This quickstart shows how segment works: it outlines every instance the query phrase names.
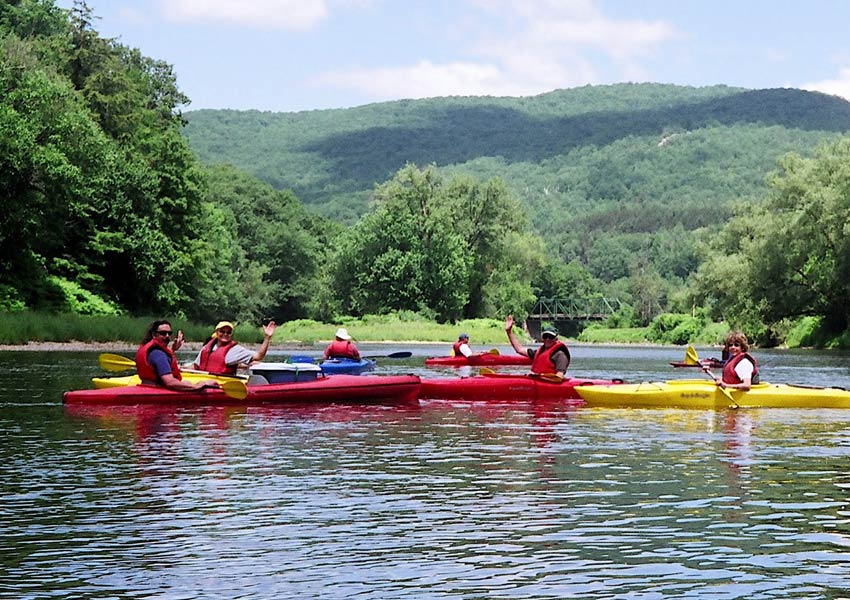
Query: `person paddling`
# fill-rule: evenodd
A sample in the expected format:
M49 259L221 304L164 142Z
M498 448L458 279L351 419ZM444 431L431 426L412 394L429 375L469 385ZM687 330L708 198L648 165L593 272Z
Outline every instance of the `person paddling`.
M759 373L756 359L748 352L749 348L747 337L741 331L732 331L726 336L724 349L728 349L728 359L723 367L722 377L718 384L721 388L746 391L750 389L752 384L759 384Z
M554 374L563 377L571 361L569 349L564 343L558 340L558 332L554 327L550 326L545 327L541 334L542 344L538 349L527 348L520 344L513 331L514 321L511 314L506 319L505 328L509 340L516 353L522 356L526 356L532 359L531 372L535 374Z
M138 374L143 384L148 385L162 386L172 390L183 391L201 390L205 388L220 388L217 382L210 380L194 383L181 380L182 376L174 352L182 343L182 331L179 335L170 349L168 345L171 341L173 331L171 323L166 320L155 320L149 326L137 351L135 359Z
M276 328L275 322L273 320L263 327L264 339L259 349L255 352L237 343L233 338L235 326L230 321L222 321L217 324L211 338L200 350L192 365L194 369L222 375L236 375L239 365L249 365L254 362L261 361L265 356L269 348L270 342Z

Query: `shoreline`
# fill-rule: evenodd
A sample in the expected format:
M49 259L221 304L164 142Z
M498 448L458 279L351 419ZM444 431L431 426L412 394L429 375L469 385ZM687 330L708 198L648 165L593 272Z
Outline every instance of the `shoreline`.
M0 351L80 351L103 352L134 352L139 348L139 344L134 344L126 342L85 342L71 341L69 342L30 342L18 345L0 344ZM293 342L288 344L273 344L269 349L302 350L306 347ZM178 352L180 353L188 351L197 352L202 346L201 342L185 342Z
M139 348L139 344L119 341L111 342L82 342L78 341L58 342L31 342L24 344L0 344L0 351L80 351L103 352L134 352ZM279 343L271 343L269 350L302 351L315 348L315 345L308 345L293 341ZM444 345L451 342L382 341L358 341L358 344L425 344ZM188 351L197 352L202 346L202 342L185 342L178 352L184 352ZM325 345L331 342L319 340L317 345ZM254 346L250 342L246 346Z
M97 352L134 352L139 348L138 344L120 341L110 342L82 342L78 341L58 342L31 342L24 344L0 344L0 351L74 351ZM673 348L686 347L672 344L611 342L581 342L565 339L564 342L569 346L639 347L668 347ZM320 340L316 344L308 345L294 341L272 344L269 350L298 351L308 351L329 342ZM403 345L407 344L443 346L452 342L414 341L409 340L401 341L371 341L359 340L358 345L370 344ZM178 352L198 352L202 346L202 342L186 342ZM704 345L699 348L715 349L715 346Z

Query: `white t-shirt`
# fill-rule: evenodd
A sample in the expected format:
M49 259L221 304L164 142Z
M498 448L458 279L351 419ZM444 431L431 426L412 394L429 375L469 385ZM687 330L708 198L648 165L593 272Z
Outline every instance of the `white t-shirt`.
M752 362L748 359L744 357L735 367L735 372L742 381L747 379L751 379L754 371L754 366Z
M462 343L459 347L460 352L463 356L468 358L473 352L467 343Z

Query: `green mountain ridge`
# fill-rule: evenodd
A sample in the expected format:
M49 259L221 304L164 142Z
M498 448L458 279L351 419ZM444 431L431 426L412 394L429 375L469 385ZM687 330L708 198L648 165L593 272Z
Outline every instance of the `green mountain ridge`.
M735 127L754 125L818 133L815 140L850 130L850 103L836 97L793 89L745 90L723 86L696 88L654 84L620 84L557 91L529 98L470 97L396 101L346 109L284 113L206 110L187 112L185 134L193 149L205 163L228 162L279 188L291 189L301 200L333 218L363 214L367 198L376 183L385 181L406 164L449 166L467 165L473 174L478 170L472 162L489 156L508 164L521 163L542 164L584 148L601 149L624 139L648 136L660 142L678 134L713 127ZM812 136L801 136L798 150L809 150ZM763 150L773 163L777 154L767 147Z

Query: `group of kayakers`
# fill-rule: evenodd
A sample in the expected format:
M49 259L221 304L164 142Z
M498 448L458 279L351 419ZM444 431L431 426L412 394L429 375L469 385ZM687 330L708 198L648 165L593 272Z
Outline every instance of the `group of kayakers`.
M179 331L175 334L169 320L156 320L151 323L136 354L136 367L144 384L163 386L175 390L196 390L221 387L216 381L210 380L194 383L183 381L175 353L183 345L183 332ZM233 338L235 327L229 320L217 323L209 341L202 346L193 362L184 364L184 368L204 371L212 374L235 375L239 366L247 366L264 358L276 328L275 322L271 320L263 326L264 339L258 351L252 351L237 343ZM515 321L510 314L506 319L505 328L509 342L516 353L531 360L530 373L563 378L571 362L571 355L568 346L558 339L559 333L553 326L546 326L541 333L541 345L536 348L527 348L520 343L513 330ZM756 359L750 354L747 337L741 331L732 331L726 336L723 353L725 360L718 386L725 389L749 390L751 385L759 382L759 373ZM345 358L360 360L360 353L345 327L336 330L334 339L324 350L323 359ZM461 333L452 348L454 355L470 358L473 354L467 333ZM708 366L702 369L709 373Z
M183 332L179 330L175 334L169 320L154 320L148 328L135 357L137 371L143 383L149 385L157 385L180 391L198 390L206 388L217 388L221 385L213 379L194 383L183 380L175 353L183 344ZM202 346L193 362L183 364L183 368L197 370L218 375L236 375L239 366L248 366L263 359L267 353L277 324L271 320L263 326L264 338L259 350L253 351L237 343L233 338L235 327L230 321L221 321L216 325L209 341ZM360 352L345 328L339 328L336 332L334 341L325 349L324 358L348 358L360 361Z

